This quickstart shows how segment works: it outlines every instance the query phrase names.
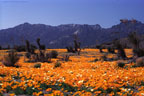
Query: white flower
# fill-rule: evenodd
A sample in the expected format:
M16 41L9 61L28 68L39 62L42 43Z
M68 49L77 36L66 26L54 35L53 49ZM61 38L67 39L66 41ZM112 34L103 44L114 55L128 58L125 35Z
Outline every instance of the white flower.
M78 81L78 83L83 83L83 80L79 80L81 81Z
M91 92L95 91L93 90L95 89L91 89Z
M0 83L0 85L3 85L3 83Z

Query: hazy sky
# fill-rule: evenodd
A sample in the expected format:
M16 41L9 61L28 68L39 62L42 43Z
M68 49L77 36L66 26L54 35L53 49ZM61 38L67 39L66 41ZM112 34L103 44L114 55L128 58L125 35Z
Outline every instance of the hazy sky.
M130 19L134 18L143 22L144 22L144 0L0 0L0 29L2 29L12 27L22 23L27 22L34 24L35 23L40 23L50 25L70 24L99 24L103 27L107 28L119 23L120 18Z

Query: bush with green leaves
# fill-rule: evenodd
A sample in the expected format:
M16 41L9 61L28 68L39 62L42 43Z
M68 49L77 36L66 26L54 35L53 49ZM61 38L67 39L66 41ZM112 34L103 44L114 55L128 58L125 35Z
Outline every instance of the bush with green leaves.
M54 68L61 67L61 63L58 61L54 64Z
M17 54L17 52L13 50L11 50L9 51L7 56L4 56L3 63L5 66L9 66L16 67L15 63L17 63L20 58L19 57Z
M41 68L41 64L39 63L38 63L34 65L34 68Z
M55 50L54 50L50 52L51 58L57 58L58 54L59 53Z

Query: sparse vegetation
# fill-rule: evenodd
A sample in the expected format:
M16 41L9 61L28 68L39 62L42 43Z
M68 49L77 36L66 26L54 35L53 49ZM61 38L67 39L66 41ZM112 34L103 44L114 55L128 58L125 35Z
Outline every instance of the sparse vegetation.
M138 36L136 32L132 32L128 35L128 39L131 44L132 44L134 56L138 56L139 57L144 56L144 50L140 45L141 41L142 41L140 36Z
M35 52L36 48L34 45L30 44L28 40L26 40L26 48L27 50L26 57L30 59L29 62L51 62L51 55L55 56L54 55L56 56L55 52L54 54L48 53L46 53L45 45L41 45L40 42L40 38L37 38L36 42L37 42L39 52L35 53L37 52Z
M69 61L69 57L71 56L68 55L64 55L62 59L64 61Z
M21 46L14 46L14 49L18 52L22 52L26 51L26 47L23 45L19 45Z
M68 53L69 52L76 53L77 52L79 56L81 51L80 45L82 44L78 41L78 37L75 33L74 38L74 42L73 40L74 44L74 48L71 46L67 46L66 48Z
M51 58L57 58L58 54L59 53L55 50L54 50L50 52L51 56Z
M13 67L17 66L15 64L18 62L19 58L17 54L14 50L12 50L10 51L9 52L7 56L4 56L3 64L6 66Z
M102 48L103 50L102 45L96 45L96 48L100 50L99 51L100 53L104 53L103 52Z
M114 45L118 51L117 54L118 58L122 59L126 59L127 57L124 49L122 44L121 44L120 40L115 40Z

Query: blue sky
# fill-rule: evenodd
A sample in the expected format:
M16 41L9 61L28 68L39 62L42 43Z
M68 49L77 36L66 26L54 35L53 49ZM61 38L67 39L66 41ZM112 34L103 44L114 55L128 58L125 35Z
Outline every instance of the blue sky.
M54 26L62 24L92 24L90 25L96 24L100 24L102 27L107 28L119 23L119 20L123 18L126 19L130 19L134 18L142 22L144 22L144 11L143 13L144 7L144 0L0 0L0 29L3 29L16 26L17 25L22 23L27 22L34 24L38 24L38 23L50 25L54 25Z

